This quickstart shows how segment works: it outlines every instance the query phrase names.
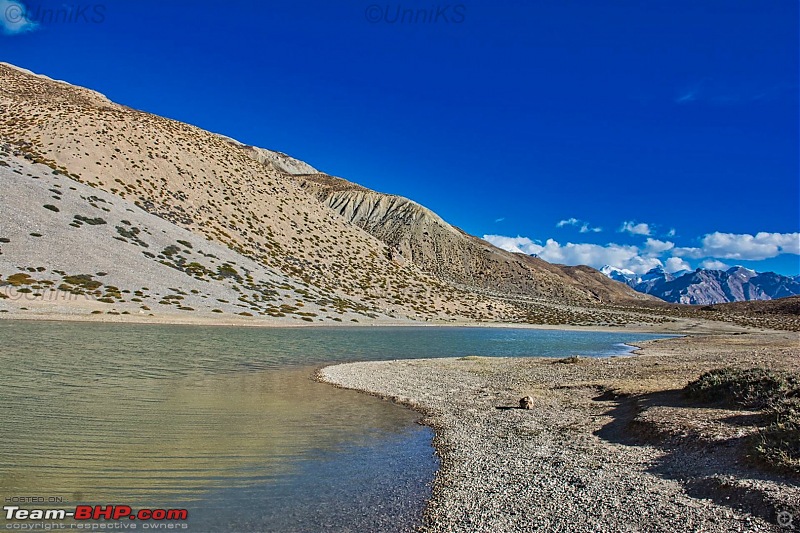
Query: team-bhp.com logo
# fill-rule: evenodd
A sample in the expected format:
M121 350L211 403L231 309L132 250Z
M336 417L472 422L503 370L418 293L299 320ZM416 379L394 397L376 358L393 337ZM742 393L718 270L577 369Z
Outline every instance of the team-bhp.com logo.
M118 521L122 520L159 521L186 521L188 517L188 509L142 509L135 512L130 506L122 505L95 506L83 505L76 506L74 510L66 509L25 509L12 505L3 506L6 520L61 520L72 519L77 521L100 520L107 520Z

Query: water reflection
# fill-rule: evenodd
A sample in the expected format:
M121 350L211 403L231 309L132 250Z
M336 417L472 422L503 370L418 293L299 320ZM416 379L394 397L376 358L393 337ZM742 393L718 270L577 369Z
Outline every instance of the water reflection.
M81 502L126 504L134 507L189 505L192 522L202 524L202 530L311 531L326 529L404 530L419 517L436 464L430 445L431 431L415 424L416 414L374 398L312 382L313 365L342 360L471 355L589 355L620 351L619 342L654 336L518 330L404 328L278 329L25 322L0 322L0 412L3 418L0 440L0 496L63 496L70 506Z

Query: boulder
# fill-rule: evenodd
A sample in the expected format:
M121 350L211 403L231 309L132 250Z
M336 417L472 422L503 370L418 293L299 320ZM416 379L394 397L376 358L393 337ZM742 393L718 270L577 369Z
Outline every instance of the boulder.
M534 404L534 400L532 396L525 396L519 400L519 405L521 409L525 409L528 410L532 409Z

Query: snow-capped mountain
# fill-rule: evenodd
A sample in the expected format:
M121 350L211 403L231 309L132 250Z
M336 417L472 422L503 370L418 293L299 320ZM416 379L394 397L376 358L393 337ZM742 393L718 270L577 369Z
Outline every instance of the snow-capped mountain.
M606 265L600 269L600 272L612 279L626 284L633 287L638 283L638 276L632 271L625 269L616 268L609 265Z
M776 299L800 294L800 276L788 277L771 272L761 273L740 266L736 266L724 271L720 270L698 269L694 271L684 271L669 273L660 267L652 269L640 277L631 271L610 266L604 266L600 271L610 278L628 285L638 291L653 295L669 302L704 305L737 301Z

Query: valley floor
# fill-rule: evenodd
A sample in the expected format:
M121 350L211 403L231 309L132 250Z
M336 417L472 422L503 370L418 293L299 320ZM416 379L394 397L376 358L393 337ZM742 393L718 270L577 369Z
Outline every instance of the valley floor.
M322 368L318 378L338 386L360 390L412 407L425 415L423 422L436 430L435 446L442 460L426 515L426 531L779 531L780 512L793 514L795 526L800 520L800 484L797 479L757 467L745 454L747 438L757 430L749 423L757 413L690 404L680 389L707 370L729 366L800 370L800 335L795 332L759 332L752 330L675 338L643 342L637 356L602 359L555 360L542 358L522 359L477 357L354 363ZM528 394L536 399L532 410L517 409L519 399Z

